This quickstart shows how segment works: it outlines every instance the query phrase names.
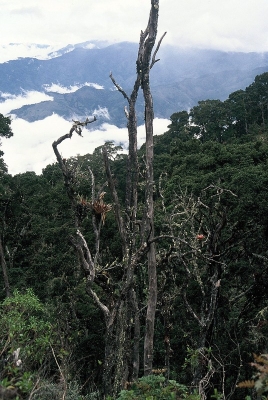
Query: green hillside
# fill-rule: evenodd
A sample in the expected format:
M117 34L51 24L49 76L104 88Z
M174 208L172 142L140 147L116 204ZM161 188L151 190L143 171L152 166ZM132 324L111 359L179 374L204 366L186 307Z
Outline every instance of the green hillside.
M245 89L232 93L226 101L214 100L201 101L189 111L173 112L167 132L155 137L154 150L154 174L155 235L158 282L158 294L155 331L154 372L156 376L160 374L172 382L165 393L160 396L161 380L138 381L132 390L120 395L119 399L172 399L178 398L199 399L195 393L201 379L208 379L208 398L256 399L250 388L236 389L238 382L252 379L254 372L249 364L253 359L252 354L267 353L268 260L268 73L264 73ZM72 189L77 202L74 211L67 194L59 164L48 165L39 176L32 172L11 176L1 162L0 202L1 230L0 252L2 271L0 275L0 389L10 387L19 398L46 399L59 399L64 385L68 388L67 399L101 399L103 366L105 354L105 326L103 314L98 306L98 298L110 305L115 304L121 293L125 271L123 265L121 239L116 225L115 210L110 190L105 184L106 176L101 148L97 148L93 154L63 160L72 180ZM129 333L141 358L148 290L145 254L137 257L134 283L136 297L130 307L136 307L138 321L130 320ZM93 286L98 297L93 300L86 288L86 277L80 266L73 239L76 229L74 218L78 218L81 230L94 257L96 256L96 230L100 229L98 267ZM126 201L127 185L126 181L127 159L111 142L106 145L116 189L123 209ZM144 198L144 145L138 152L139 162L138 206L137 225L133 230L133 240L139 241ZM96 193L105 193L105 205L111 204L112 209L104 215L97 215L92 196L92 175L95 179ZM19 347L22 368L8 362L8 358ZM1 136L10 136L9 120L2 117ZM134 367L130 364L128 376L134 380ZM123 333L114 332L116 343ZM144 374L140 366L139 377Z

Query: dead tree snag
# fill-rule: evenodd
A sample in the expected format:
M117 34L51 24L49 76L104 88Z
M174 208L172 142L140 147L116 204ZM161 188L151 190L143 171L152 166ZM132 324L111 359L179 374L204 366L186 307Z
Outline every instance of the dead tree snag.
M101 268L99 256L100 230L103 224L98 224L94 212L92 216L92 223L95 236L95 256L90 250L81 230L79 218L75 217L75 225L76 231L70 241L76 250L80 264L86 279L86 289L97 305L103 312L106 328L105 357L103 371L103 392L104 398L108 395L115 395L125 386L126 382L137 378L140 369L139 362L140 319L135 283L135 273L137 266L147 258L148 272L148 297L144 346L144 374L150 374L152 370L154 325L157 296L156 261L154 233L154 207L153 198L154 186L153 163L153 104L149 80L150 70L157 61L156 56L164 35L162 36L153 54L156 39L158 20L159 0L151 0L150 14L148 24L144 32L141 32L138 54L136 63L137 69L137 76L130 96L120 87L111 73L110 78L118 90L124 97L129 105L124 109L127 120L129 147L126 177L126 200L125 211L120 203L110 165L107 148L103 146L103 156L107 180L113 203L113 208L121 241L122 253L122 259L118 262L122 271L122 277L116 295L111 294L113 300L106 305L93 288L93 282L97 283L96 275ZM139 167L137 151L137 119L135 110L138 93L142 88L145 106L146 150L145 203L141 221L137 221ZM57 147L63 140L70 138L73 132L81 134L81 124L78 120L74 122L69 134L63 136L53 143L53 148L64 177L65 184L74 212L77 205L77 194L73 185L73 178L72 173L62 158ZM93 173L89 170L91 174L92 190L91 204L95 205L95 198L101 200L99 195L95 195Z

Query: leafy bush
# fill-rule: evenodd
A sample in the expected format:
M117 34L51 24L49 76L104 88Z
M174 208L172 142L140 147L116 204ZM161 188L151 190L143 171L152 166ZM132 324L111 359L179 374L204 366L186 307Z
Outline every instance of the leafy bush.
M200 398L197 394L189 394L187 387L176 382L177 381L171 380L167 381L162 375L158 376L151 375L141 378L132 384L129 390L123 390L121 391L117 400L173 400L178 399L195 400L199 400Z
M25 368L25 364L41 363L47 356L47 351L50 345L52 333L52 328L50 323L48 322L45 308L31 289L27 289L25 293L21 293L15 290L13 296L6 298L0 305L0 347L3 352L11 354L20 347L20 356Z
M5 390L12 388L18 391L19 395L23 398L29 394L33 387L35 378L34 377L35 372L48 357L48 350L50 346L52 335L52 331L51 324L48 322L45 308L30 288L24 293L15 290L13 296L6 298L0 305L0 352L2 356L0 367L0 386Z

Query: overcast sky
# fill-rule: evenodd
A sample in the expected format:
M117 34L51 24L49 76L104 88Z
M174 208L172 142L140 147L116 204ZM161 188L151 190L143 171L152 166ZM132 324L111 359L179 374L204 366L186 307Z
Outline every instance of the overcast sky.
M0 0L0 62L27 56L45 58L48 51L73 44L94 40L125 41L139 42L140 30L146 28L150 6L150 0L41 0ZM168 43L180 46L231 51L268 51L268 0L160 0L160 8L158 32L160 37L167 30L163 44ZM13 118L12 127L15 137L3 141L2 148L5 154L4 158L10 173L14 174L28 170L33 170L40 173L47 164L56 161L51 146L52 141L69 131L71 123L56 115L45 119L45 120L29 123L20 119ZM71 146L67 143L61 148L65 157L93 151L95 147L103 144L105 140L116 140L126 145L127 141L127 131L104 123L99 131L84 133L84 139L77 136L72 138ZM47 98L44 93L29 92L22 96L14 97L6 93L6 100L0 104L0 113L7 115L11 110L26 104L37 103ZM168 120L155 120L155 134L161 134L167 130ZM50 45L52 48L41 50L36 48L32 43ZM144 137L144 127L139 127L139 139L141 144ZM9 45L14 42L20 45Z
M58 45L63 46L67 44L99 39L109 39L113 41L138 41L140 30L146 27L150 5L150 0L44 0L0 0L1 11L0 16L0 44L17 43L37 43ZM168 32L164 42L187 46L238 51L268 51L268 0L160 0L159 33Z

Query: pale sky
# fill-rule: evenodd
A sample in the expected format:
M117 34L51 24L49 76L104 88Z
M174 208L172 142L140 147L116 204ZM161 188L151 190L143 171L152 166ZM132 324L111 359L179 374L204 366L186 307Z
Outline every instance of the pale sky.
M146 28L150 6L150 0L42 0L0 0L0 46L10 43L35 43L62 46L92 40L133 41L138 42L140 30ZM182 46L186 46L236 51L268 51L268 0L160 0L159 29L159 36L166 30L168 33L164 42Z
M140 31L146 27L150 8L150 0L20 0L0 0L0 63L20 57L46 57L48 52L68 45L96 40L139 42ZM166 31L168 31L163 43L187 47L230 51L257 52L268 51L268 0L159 0L160 7L158 31L158 38ZM14 174L31 170L40 173L45 166L55 161L51 145L54 140L69 131L71 123L56 115L54 115L43 120L30 123L14 117L12 123L14 135L11 139L3 139L1 148L10 173ZM91 132L85 131L84 138L73 137L71 143L64 143L62 150L65 157L94 152L94 148L101 145L107 140L116 139L116 144L121 143L127 146L127 128L120 129L106 122L99 130ZM6 115L13 109L20 107L24 104L31 104L50 99L45 93L33 92L27 92L17 97L5 92L5 101L0 104L0 113ZM169 121L157 119L155 123L155 133L160 134L166 132ZM144 129L142 125L139 129L139 139L140 145L144 140ZM52 46L48 49L38 49L32 44L42 44ZM18 45L8 45L14 42Z

